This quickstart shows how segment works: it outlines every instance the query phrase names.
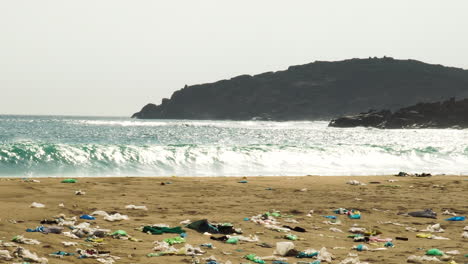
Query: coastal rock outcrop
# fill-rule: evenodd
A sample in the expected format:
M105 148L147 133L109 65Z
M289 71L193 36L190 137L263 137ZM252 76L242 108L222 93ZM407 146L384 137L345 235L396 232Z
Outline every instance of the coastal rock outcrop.
M373 110L355 115L341 117L331 121L329 126L336 127L358 127L356 126L383 128L468 128L468 99L456 101L453 97L450 100L432 103L421 103L392 112L388 110L377 111Z
M134 118L149 119L197 119L264 120L329 120L333 117L357 113L363 109L385 109L394 110L420 102L432 102L444 100L451 97L464 98L468 97L468 70L428 64L413 60L401 60L385 57L383 58L354 59L332 62L318 61L308 64L289 67L286 71L268 72L256 75L243 75L227 80L223 80L212 83L187 86L173 93L170 99L163 99L161 105L149 104L133 115ZM372 114L372 118L380 118Z

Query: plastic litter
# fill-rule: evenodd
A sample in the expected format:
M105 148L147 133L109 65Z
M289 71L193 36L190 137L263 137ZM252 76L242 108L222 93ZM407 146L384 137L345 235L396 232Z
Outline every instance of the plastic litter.
M408 257L407 260L408 263L417 263L419 264L427 262L427 261L440 262L440 260L436 257L422 256L418 256L412 255Z
M41 243L38 240L25 238L25 237L21 235L18 235L12 238L12 242L23 244L35 245L39 245Z
M281 256L285 256L289 251L294 249L295 247L294 243L292 242L277 242L276 245L276 250L274 254L280 255Z
M436 219L437 217L437 213L433 211L431 210L433 209L426 209L422 211L417 211L408 213L408 215L415 217L431 218Z
M303 251L299 252L299 254L295 257L298 258L311 258L316 257L320 254L319 253L317 250L311 249L310 249Z
M145 233L149 233L155 235L159 235L165 233L174 233L178 234L185 233L185 229L184 231L181 227L168 228L170 227L162 227L148 226L144 226L142 231Z
M9 254L11 253L7 250L0 250L0 260L10 260L14 258Z
M167 238L163 240L165 242L169 244L169 245L185 243L186 242L184 238L180 237L176 237L172 238Z
M362 186L367 185L356 180L351 180L347 182L347 184L352 185L360 185Z
M128 236L127 232L123 230L117 230L115 231L109 235L113 236Z
M442 215L448 215L457 216L457 214L453 212L448 211L450 210L444 210L446 211L442 212Z
M37 256L37 254L30 251L21 247L19 247L14 251L13 255L22 259L27 262L33 262L42 264L46 264L48 263L48 259L46 258L41 258Z
M70 253L62 251L59 251L49 254L49 256L60 257L67 256L71 256L75 255L74 253Z
M84 214L86 215L82 215L81 214L80 219L91 220L96 220L96 218L90 215L88 215Z
M443 256L444 254L444 252L438 249L434 248L435 249L431 249L427 250L425 254L429 256Z
M148 208L147 207L143 205L144 206L129 205L125 206L126 209L143 210L148 210Z
M456 216L452 217L444 220L449 221L465 221L466 217L464 216Z
M328 229L333 232L343 233L343 231L337 228L334 228L332 227Z
M360 245L353 246L352 250L353 249L354 249L358 251L368 251L369 249L366 245L358 244Z
M427 229L421 230L419 231L423 232L444 232L444 229L442 229L440 224L433 224L435 225L430 225L425 228Z
M258 257L254 254L249 254L243 257L249 260L254 262L255 263L263 264L266 263L265 261Z
M335 257L330 253L329 253L325 247L322 247L319 252L319 254L317 258L319 261L323 261L329 263L333 262L332 261Z
M49 227L40 226L33 229L29 229L31 228L26 229L26 232L38 232L46 234L52 233L57 234L61 234L64 228L55 226Z
M45 206L45 205L40 203L34 202L29 206L32 208L44 208Z
M303 228L298 226L294 227L289 227L291 226L284 225L283 227L291 230L292 231L300 232L302 233L306 232L306 229Z
M81 190L77 190L76 192L75 190L75 195L84 195L87 193Z
M104 216L104 220L112 222L117 221L125 220L129 220L129 217L126 215L121 215L120 213L116 213L116 214Z
M210 223L207 219L204 219L193 222L186 226L188 228L198 231L199 233L203 233L208 232L212 234L225 234L242 233L238 230L234 229L233 225L229 223L220 224Z
M70 179L65 179L60 182L62 183L77 183L77 180L72 178L68 178Z
M338 263L341 264L368 264L368 262L361 262L358 257L349 257L345 259Z

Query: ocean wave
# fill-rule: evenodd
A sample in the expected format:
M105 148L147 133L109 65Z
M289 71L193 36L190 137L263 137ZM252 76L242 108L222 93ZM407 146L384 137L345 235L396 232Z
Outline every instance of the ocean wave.
M160 145L91 144L56 144L25 141L0 145L0 175L5 176L118 176L242 176L325 175L368 175L393 174L400 171L454 174L468 174L468 154L465 147L458 149L447 149L431 146L409 148L385 145L353 144L319 145L291 145L269 144L223 145L182 144Z

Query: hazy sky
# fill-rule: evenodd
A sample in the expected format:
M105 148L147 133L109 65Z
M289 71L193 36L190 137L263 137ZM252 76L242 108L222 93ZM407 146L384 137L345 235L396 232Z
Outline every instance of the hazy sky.
M317 60L339 60L356 57L387 56L404 59L411 58L433 63L468 68L468 0L387 0L333 0L313 1L237 0L233 1L217 0L158 1L154 0L81 0L77 1L51 0L0 0L0 114L118 115L129 116L149 102L157 103L185 85L211 82L244 74L252 74L285 69L290 65L304 64Z

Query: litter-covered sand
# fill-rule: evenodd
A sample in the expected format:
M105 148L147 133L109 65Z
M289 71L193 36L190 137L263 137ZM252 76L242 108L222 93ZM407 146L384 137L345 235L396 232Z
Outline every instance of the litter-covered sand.
M310 263L320 260L324 263L423 263L437 259L450 263L465 263L468 259L468 223L464 221L445 221L448 215L468 216L468 176L402 177L398 179L398 189L384 185L395 176L343 177L307 177L250 177L246 179L223 177L201 178L190 177L152 178L81 178L74 183L62 183L58 178L41 178L40 182L0 178L0 262L21 263L29 258L38 263L88 263L197 263L274 263L295 263L299 262ZM410 216L412 212L419 212L430 209L437 214L436 218ZM44 234L43 230L56 226L64 227L63 232ZM443 256L425 255L433 249L444 252ZM32 203L38 201L46 205L42 209L31 208ZM143 231L143 227L152 227L158 230L155 235ZM199 223L198 230L186 227L189 223ZM20 244L26 238L40 243ZM354 180L364 184L354 186L346 183ZM84 215L93 215L97 219L93 219L79 219ZM75 195L75 190L80 190L87 195ZM27 227L36 232L26 232ZM440 236L447 239L433 239ZM65 203L65 207L56 206Z

